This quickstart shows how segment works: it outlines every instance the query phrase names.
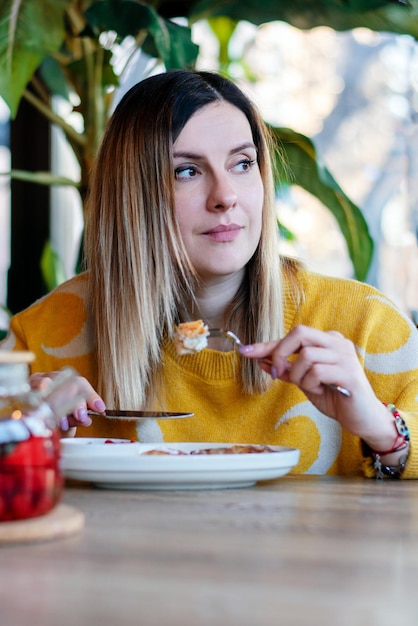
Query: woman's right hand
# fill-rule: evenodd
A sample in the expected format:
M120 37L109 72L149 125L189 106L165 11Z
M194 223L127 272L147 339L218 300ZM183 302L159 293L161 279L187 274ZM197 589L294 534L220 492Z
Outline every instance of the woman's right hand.
M76 426L90 426L92 421L88 414L87 409L90 409L100 413L104 412L106 407L104 401L85 378L77 375L71 376L55 389L53 384L60 375L62 375L62 371L54 371L50 372L39 372L31 375L29 381L32 390L41 391L45 397L45 400L59 420L59 425L63 436L70 437L74 436L76 431ZM64 405L71 408L69 413L64 415L60 414L60 408ZM51 392L47 393L50 386Z

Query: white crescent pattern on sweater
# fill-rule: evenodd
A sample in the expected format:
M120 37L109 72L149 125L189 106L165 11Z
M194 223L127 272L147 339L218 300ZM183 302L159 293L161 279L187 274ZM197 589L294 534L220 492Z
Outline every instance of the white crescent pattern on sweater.
M407 342L402 346L394 351L388 352L375 353L371 354L356 346L357 352L364 357L364 365L365 369L377 374L395 374L399 372L405 372L417 369L418 353L418 332L410 319L405 315L401 313L406 325L410 326L410 334ZM397 310L391 302L382 296L370 295L365 299L376 299L391 308Z
M282 424L296 417L301 416L307 417L314 422L320 436L320 445L317 458L305 473L310 474L324 474L328 471L335 461L341 449L342 437L341 427L338 422L322 413L308 401L297 404L283 414L275 426L275 431Z

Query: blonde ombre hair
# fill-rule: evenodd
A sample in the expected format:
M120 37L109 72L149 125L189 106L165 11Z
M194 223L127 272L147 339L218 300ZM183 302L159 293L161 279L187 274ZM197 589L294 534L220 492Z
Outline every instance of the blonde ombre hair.
M90 274L88 300L97 346L98 390L109 407L149 408L160 380L163 342L171 337L181 310L191 310L198 281L183 244L174 208L174 172L172 152L173 144L190 117L205 105L218 101L226 101L240 109L248 118L258 155L258 161L264 188L264 200L261 238L255 254L248 264L244 281L225 314L225 325L233 330L239 328L245 342L265 341L281 336L283 328L283 312L280 263L269 135L261 116L250 100L235 84L215 73L184 70L174 70L145 79L131 88L121 100L109 122L92 174L85 233L85 257ZM242 359L241 377L243 393L264 392L270 379L251 359Z

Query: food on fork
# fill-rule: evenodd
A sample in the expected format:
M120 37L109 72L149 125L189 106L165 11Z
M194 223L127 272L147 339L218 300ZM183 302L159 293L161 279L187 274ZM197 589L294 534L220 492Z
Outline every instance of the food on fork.
M193 321L180 323L176 327L174 337L174 344L178 355L193 354L200 351L207 346L207 338L210 334L207 325L204 324L202 320L197 320Z

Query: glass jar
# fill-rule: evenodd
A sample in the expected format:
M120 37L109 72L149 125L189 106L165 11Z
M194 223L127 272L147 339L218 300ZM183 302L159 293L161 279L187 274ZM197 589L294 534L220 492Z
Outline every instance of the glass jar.
M29 389L29 364L35 356L29 352L6 351L0 350L0 521L18 520L40 516L50 511L59 501L62 493L63 481L59 466L60 447L58 430L51 410L44 403L41 397L36 403L32 399L37 396Z

